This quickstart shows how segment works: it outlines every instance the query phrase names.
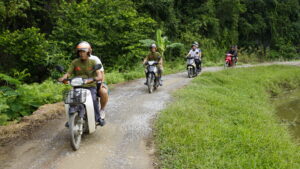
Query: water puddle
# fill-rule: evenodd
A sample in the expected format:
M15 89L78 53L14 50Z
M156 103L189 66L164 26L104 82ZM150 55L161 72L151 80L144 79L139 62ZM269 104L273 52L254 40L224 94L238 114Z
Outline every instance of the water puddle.
M279 117L282 125L287 125L295 138L299 140L300 138L300 88L295 90L289 91L279 96L273 100L276 107L276 113Z

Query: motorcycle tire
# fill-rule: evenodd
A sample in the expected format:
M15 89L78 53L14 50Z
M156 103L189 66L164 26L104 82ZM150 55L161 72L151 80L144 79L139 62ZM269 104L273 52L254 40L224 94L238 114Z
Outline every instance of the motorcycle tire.
M193 77L193 70L190 68L188 68L188 77L191 78Z
M82 132L80 132L80 125L82 125L83 124L78 124L80 121L81 120L78 114L79 113L75 113L71 115L70 114L69 127L71 139L70 142L71 140L71 146L74 151L78 150L80 146L82 134Z
M150 94L153 92L154 80L154 75L153 74L149 74L148 79L148 85L147 83L148 87L148 90Z
M228 68L229 67L229 63L227 61L224 65L224 68Z

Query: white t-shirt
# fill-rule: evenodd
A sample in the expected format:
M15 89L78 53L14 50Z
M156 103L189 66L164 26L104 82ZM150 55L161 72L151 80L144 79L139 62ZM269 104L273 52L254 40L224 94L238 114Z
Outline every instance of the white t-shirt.
M190 56L195 58L196 59L201 59L200 56L201 50L199 49L194 49L196 50L191 49L188 54Z
M101 64L102 65L102 69L101 67L100 71L104 72L104 68L102 63L101 60L96 56L92 55L88 58L95 61L97 65L98 64Z

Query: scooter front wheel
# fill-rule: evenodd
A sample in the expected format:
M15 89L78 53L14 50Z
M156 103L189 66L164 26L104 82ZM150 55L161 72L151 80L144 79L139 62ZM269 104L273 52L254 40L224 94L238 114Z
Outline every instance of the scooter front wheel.
M188 77L191 78L193 77L193 73L192 70L193 72L192 68L188 68Z
M154 77L154 82L153 89L154 91L157 90L158 86L159 88L160 82L160 77Z
M147 86L148 84L148 89L149 93L152 93L153 91L153 87L154 79L153 74L151 74L148 76L148 80L147 80L148 82Z
M229 66L229 62L225 62L224 67L224 68L228 68Z
M70 115L70 119L69 122L70 126L69 127L71 139L71 145L73 150L75 151L79 149L81 141L83 125L83 119L81 119L78 115L78 113L73 113L75 114Z

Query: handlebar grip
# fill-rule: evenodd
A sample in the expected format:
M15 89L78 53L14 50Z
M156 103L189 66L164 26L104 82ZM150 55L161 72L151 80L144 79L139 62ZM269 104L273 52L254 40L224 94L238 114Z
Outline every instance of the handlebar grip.
M64 84L68 84L69 83L69 79L65 79L61 82Z

